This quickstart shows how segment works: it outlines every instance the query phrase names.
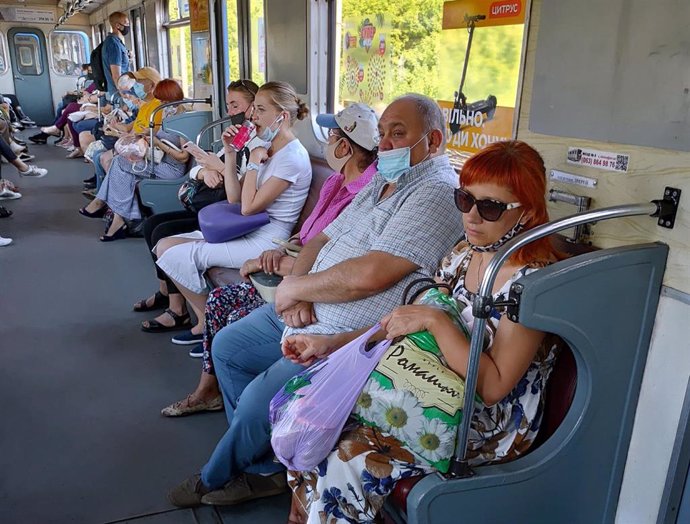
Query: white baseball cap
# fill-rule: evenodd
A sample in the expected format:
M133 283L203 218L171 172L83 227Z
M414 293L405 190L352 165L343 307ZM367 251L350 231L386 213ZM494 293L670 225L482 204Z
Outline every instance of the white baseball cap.
M377 147L379 142L378 121L378 117L372 108L362 103L352 103L336 114L328 114L326 113L317 115L316 120L317 124L322 127L332 129L339 128L354 142L369 151Z

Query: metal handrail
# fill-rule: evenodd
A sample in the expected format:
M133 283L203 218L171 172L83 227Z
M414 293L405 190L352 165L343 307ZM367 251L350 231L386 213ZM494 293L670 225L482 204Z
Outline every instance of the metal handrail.
M229 117L224 117L214 121L202 127L197 136L195 142L197 146L200 146L201 139L208 130L213 128L226 122L230 122L233 118L228 116Z
M163 103L156 107L151 114L149 120L149 168L153 173L154 157L154 152L153 143L155 123L155 115L159 112L168 107L173 107L186 104L205 103L211 106L212 102L212 97L208 97L203 99L185 99L177 101Z
M456 441L455 454L452 458L449 473L451 477L462 478L472 476L473 472L467 461L468 436L474 412L474 399L476 391L480 357L482 352L483 332L492 308L492 291L495 280L501 267L515 251L534 241L566 229L583 224L616 218L645 215L656 216L663 212L664 201L654 200L653 202L615 206L577 213L536 227L513 238L498 250L488 265L473 303L474 322L472 332L467 370L465 377L465 396L462 422Z

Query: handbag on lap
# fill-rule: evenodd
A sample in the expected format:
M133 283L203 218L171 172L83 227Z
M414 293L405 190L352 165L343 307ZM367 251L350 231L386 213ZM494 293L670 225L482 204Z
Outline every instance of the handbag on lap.
M204 207L198 214L200 228L205 240L210 243L222 243L243 236L256 230L270 222L268 212L263 212L250 215L242 215L240 204L232 204L225 200Z

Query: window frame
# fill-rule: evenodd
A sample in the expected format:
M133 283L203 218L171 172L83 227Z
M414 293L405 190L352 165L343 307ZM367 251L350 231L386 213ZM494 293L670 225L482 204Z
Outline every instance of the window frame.
M3 61L3 66L4 68L0 70L0 75L4 75L10 70L9 63L8 47L8 43L6 35L4 31L0 31L0 45L1 51L0 55Z
M54 74L61 77L71 77L76 78L81 75L81 64L90 62L91 42L86 32L80 29L54 29L48 34L49 63L50 71ZM84 45L84 61L76 62L78 66L72 74L64 73L58 70L55 57L53 50L53 39L59 34L68 34L79 35Z

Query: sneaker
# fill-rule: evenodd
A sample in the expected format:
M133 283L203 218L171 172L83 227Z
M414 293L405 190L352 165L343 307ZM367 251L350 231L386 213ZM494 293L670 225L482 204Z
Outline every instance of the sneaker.
M25 150L26 150L26 146L22 146L13 141L11 142L10 143L10 147L13 153L17 155Z
M191 330L182 333L174 336L171 340L173 344L180 345L190 345L197 344L203 341L203 334L193 334Z
M46 168L40 168L34 165L28 165L28 170L24 172L19 171L20 175L25 176L30 176L36 178L40 178L46 176L48 172Z
M12 243L13 240L11 238L7 238L0 236L0 247L3 247L8 245Z
M37 144L46 144L47 140L50 135L46 135L48 134L41 132L37 134L29 137L28 139L34 143Z
M50 126L44 127L41 127L41 132L46 134L49 135L57 136L61 135L61 130L59 129L54 125Z
M161 414L167 417L178 417L206 411L220 411L224 408L222 396L220 395L209 401L200 401L193 404L191 400L192 395L188 395L184 400L178 401L162 409Z
M23 117L25 118L20 118L20 122L25 125L29 127L34 127L36 126L36 122L27 117Z
M21 160L25 162L33 160L36 158L35 155L30 154L26 152L23 152L17 157Z
M203 356L203 344L199 343L193 347L192 348L188 353L190 357L195 358L202 358Z
M96 188L97 186L98 185L94 182L92 183L84 183L84 190L92 190Z
M272 496L280 494L288 490L286 474L284 471L269 476L265 476L245 473L240 474L219 490L212 491L202 496L201 501L204 504L215 505L233 505L250 500Z
M212 491L204 485L200 477L200 473L190 477L174 488L168 494L168 500L175 506L183 508L188 508L201 505L202 497Z
M0 187L0 200L12 200L21 198L23 196L18 192L14 191L6 187L2 187L1 189Z
M97 179L96 180L96 175L94 175L91 177L83 180L83 182L84 184L91 183L95 184Z

